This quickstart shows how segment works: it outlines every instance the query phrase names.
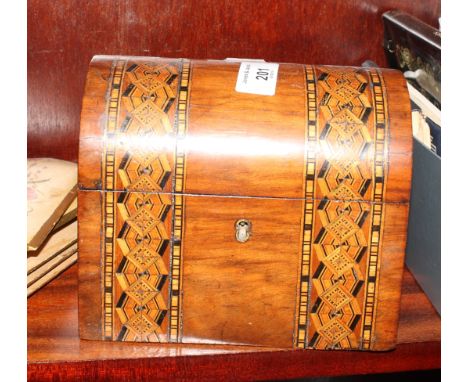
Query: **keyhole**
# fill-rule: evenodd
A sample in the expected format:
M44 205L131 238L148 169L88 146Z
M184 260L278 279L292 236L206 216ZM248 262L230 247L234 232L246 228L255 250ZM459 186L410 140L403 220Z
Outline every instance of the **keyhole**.
M249 240L251 232L251 226L252 226L250 221L245 219L241 219L236 221L235 226L235 230L236 240L241 243L243 243Z

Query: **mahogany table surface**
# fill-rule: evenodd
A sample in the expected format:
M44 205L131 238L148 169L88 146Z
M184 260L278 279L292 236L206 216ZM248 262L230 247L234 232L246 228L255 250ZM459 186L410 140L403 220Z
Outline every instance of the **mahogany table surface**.
M273 380L320 376L329 376L392 372L440 368L440 317L407 269L404 274L397 348L393 351L379 352L296 350L230 346L114 343L110 342L80 340L78 334L77 289L77 266L75 265L28 299L28 380L54 381L61 380L97 380L130 381L167 379L178 380Z

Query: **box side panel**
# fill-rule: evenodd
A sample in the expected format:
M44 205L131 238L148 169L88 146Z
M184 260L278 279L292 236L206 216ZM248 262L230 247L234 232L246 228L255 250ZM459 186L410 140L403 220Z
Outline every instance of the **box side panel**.
M389 202L404 203L408 203L410 199L412 167L413 143L411 117L411 107L405 79L399 71L382 71L385 84L385 97L387 98L389 125L387 139L388 161L386 180L387 178L385 201Z
M108 111L108 106L107 102L113 75L113 63L112 59L95 59L90 64L88 71L82 104L81 113L80 132L78 165L78 183L80 188L85 189L102 189L101 166L104 146L104 142Z
M81 338L97 340L103 338L102 323L102 283L101 240L101 194L98 192L90 192L78 191L78 247L79 255L78 268L79 282L78 286L79 290L79 329Z
M259 345L291 348L293 344L295 314L295 298L297 291L297 275L299 267L299 248L302 212L302 200L288 200L204 197L186 197L185 198L185 230L183 243L182 302L181 329L183 343L214 343ZM247 219L251 224L251 234L247 242L239 242L236 238L236 222L240 219Z
M376 310L373 319L370 350L376 350L380 351L387 350L394 348L396 344L400 307L401 287L404 265L404 260L406 244L408 211L409 209L409 204L386 204L384 207L385 214L379 265L379 273L377 282L375 295L376 301Z

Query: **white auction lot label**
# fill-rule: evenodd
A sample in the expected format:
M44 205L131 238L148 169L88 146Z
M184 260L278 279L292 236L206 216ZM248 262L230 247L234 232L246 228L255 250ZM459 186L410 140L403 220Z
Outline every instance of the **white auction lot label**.
M238 92L245 93L271 96L275 95L277 78L279 69L279 64L254 61L244 61L246 62L241 62L238 74L236 86L235 90Z

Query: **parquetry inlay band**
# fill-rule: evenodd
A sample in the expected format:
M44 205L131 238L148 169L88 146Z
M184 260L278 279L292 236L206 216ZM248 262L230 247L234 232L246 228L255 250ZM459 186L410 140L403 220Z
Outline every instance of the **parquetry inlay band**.
M305 66L306 73L308 113L308 148L305 166L305 193L302 242L302 249L298 304L296 346L320 349L339 348L370 348L374 320L382 229L384 214L383 199L385 190L387 122L384 85L378 72L359 69L347 71L332 67L313 67ZM322 157L313 158L316 152L322 152ZM315 147L312 143L318 144L317 151L309 149Z
M103 161L103 180L106 190L124 189L132 192L103 192L103 241L104 271L103 317L105 338L123 341L138 341L165 342L177 339L179 328L179 309L178 298L180 287L180 241L170 246L174 218L174 234L182 230L183 201L176 197L172 197L160 191L177 189L184 176L184 167L180 165L180 152L175 159L172 149L157 143L174 140L175 136L182 137L185 131L185 120L188 86L189 66L179 61L155 63L127 62L122 60L114 63L112 85L109 91L106 133L106 149ZM141 138L154 145L151 150L139 150L122 151L125 140ZM170 181L174 167L174 186ZM140 192L144 190L156 193Z

